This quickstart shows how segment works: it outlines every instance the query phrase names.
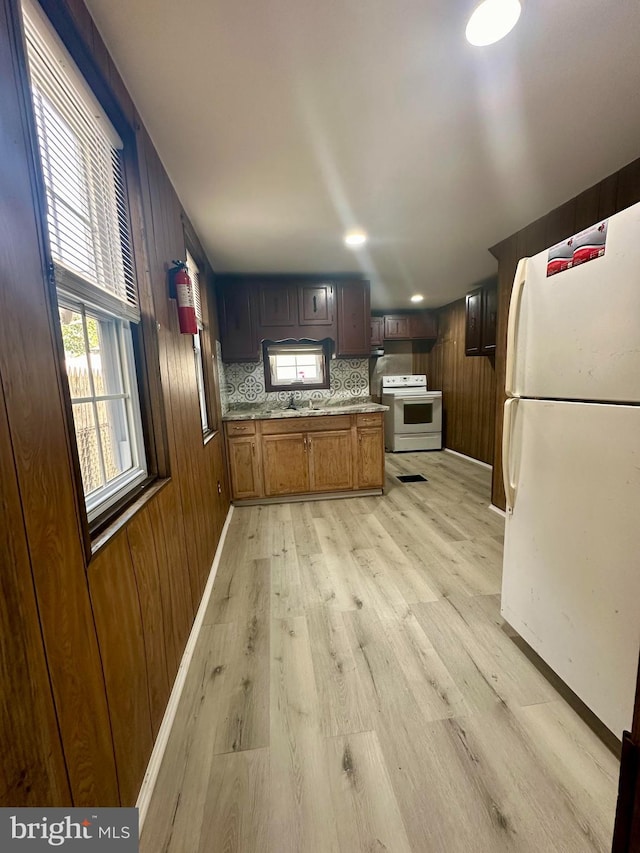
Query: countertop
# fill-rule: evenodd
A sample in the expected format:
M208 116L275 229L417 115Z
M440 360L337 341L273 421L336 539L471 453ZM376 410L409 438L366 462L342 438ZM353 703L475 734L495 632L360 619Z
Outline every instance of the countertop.
M308 404L296 409L288 409L284 404L274 405L269 403L253 404L240 404L230 409L223 417L223 421L254 420L303 417L380 412L387 411L389 407L366 400L362 401L353 400L330 404L319 402L311 408Z

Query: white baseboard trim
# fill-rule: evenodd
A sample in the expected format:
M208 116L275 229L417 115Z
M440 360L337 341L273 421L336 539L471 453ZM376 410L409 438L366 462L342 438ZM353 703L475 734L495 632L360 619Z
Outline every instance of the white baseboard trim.
M203 594L179 667L153 750L145 774L136 804L139 811L139 829L142 830L161 764L175 717L190 665L212 591L228 529L234 509L232 504L228 512Z
M489 509L500 515L504 518L506 518L506 514L505 511L491 503L488 506Z
M492 470L493 466L489 464L475 458L459 452L448 448L444 448L445 452L455 455L461 458L474 463L485 468L485 469Z

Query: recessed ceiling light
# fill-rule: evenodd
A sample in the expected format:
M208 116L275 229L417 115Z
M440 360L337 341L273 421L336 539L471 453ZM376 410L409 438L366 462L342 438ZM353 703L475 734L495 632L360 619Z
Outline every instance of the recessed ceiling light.
M368 238L366 233L363 229L357 228L356 229L352 229L347 232L344 237L344 241L346 245L352 248L356 248L360 247L366 243Z
M519 0L484 0L475 9L468 22L465 34L468 41L475 46L483 46L491 44L501 39L511 31L519 19L521 12L521 5Z
M417 303L423 301L424 297L420 294L416 294L412 296L411 297L411 302Z

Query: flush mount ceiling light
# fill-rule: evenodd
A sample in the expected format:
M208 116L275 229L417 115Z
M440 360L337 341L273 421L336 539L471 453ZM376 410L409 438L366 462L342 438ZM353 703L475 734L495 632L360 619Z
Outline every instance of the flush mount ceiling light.
M519 19L521 12L521 5L519 0L484 0L475 9L468 22L465 34L468 41L475 46L484 46L499 41L511 31Z
M416 294L412 296L411 295L410 301L414 303L422 302L424 298L422 294Z
M347 231L344 237L344 243L351 248L357 248L362 246L366 243L368 238L366 233L363 229L358 228Z

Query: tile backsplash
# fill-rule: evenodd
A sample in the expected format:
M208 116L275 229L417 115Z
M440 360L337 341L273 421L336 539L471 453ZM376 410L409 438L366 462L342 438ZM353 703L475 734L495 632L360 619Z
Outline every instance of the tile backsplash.
M263 363L223 363L218 352L218 362L223 415L234 405L250 403L286 402L290 396L290 391L270 392L265 391ZM368 358L336 358L329 361L330 388L318 390L293 390L295 400L325 400L329 398L336 400L370 396Z

